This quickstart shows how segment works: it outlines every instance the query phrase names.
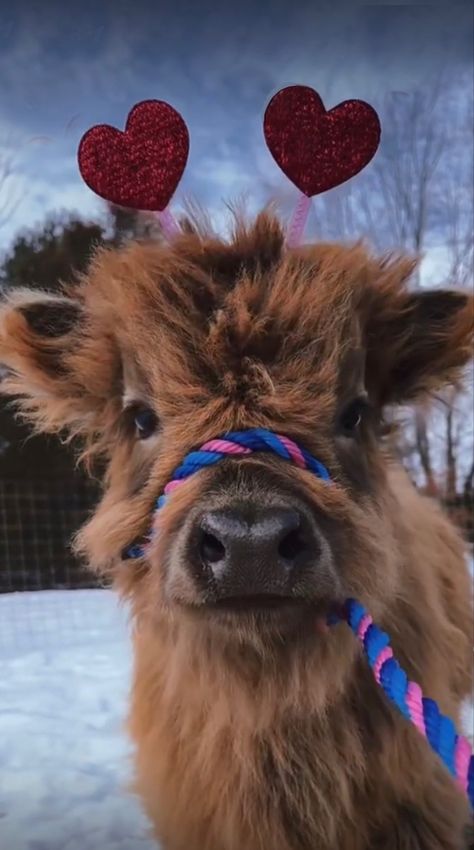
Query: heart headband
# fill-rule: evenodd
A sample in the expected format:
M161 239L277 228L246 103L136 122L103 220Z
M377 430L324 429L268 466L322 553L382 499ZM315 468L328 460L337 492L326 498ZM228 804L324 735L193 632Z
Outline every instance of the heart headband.
M290 86L279 91L272 97L265 111L263 126L266 143L278 166L301 192L287 235L287 243L290 247L300 243L313 196L343 183L361 171L373 157L379 145L381 130L377 114L371 106L361 100L347 100L327 112L319 95L311 88L304 86ZM185 121L175 109L164 101L146 100L135 105L129 114L123 132L109 125L95 125L82 137L78 151L79 169L86 184L99 196L118 205L134 209L155 211L168 238L172 238L181 229L168 207L183 174L189 154L189 134Z

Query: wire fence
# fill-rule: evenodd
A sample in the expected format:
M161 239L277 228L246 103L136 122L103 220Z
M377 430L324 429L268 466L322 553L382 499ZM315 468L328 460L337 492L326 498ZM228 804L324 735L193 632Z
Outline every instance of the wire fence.
M97 487L78 474L66 477L40 478L3 478L0 482L0 592L90 588L98 585L90 571L74 555L71 548L71 538L88 517L98 496Z
M70 472L66 475L50 477L3 477L0 481L0 592L93 588L99 586L98 581L75 556L71 547L71 539L93 510L99 496L99 487L79 473ZM474 544L474 502L471 494L461 494L443 503L445 510L458 526L469 543Z

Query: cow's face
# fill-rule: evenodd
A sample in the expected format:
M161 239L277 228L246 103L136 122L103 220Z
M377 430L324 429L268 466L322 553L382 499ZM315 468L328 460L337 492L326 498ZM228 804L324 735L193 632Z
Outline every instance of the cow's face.
M13 371L4 388L23 397L24 408L46 431L65 428L86 438L86 451L103 453L108 463L103 501L80 536L80 545L96 568L110 570L134 597L136 612L156 622L198 623L203 632L243 643L313 636L322 630L329 607L348 596L359 596L377 615L389 604L398 582L398 553L393 518L397 509L387 487L382 425L385 406L415 397L456 377L468 357L473 312L466 296L455 292L411 293L406 286L412 263L405 260L376 261L360 247L316 245L286 252L280 228L274 220L262 215L249 230L240 229L230 243L193 234L185 236L170 247L140 245L98 255L90 272L74 294L60 299L21 292L3 305L0 338L0 358ZM193 448L228 431L261 427L294 439L328 468L330 483L270 453L226 460L193 476L172 495L167 505L152 519L152 507L179 462ZM121 552L153 523L155 533L145 559L123 561Z

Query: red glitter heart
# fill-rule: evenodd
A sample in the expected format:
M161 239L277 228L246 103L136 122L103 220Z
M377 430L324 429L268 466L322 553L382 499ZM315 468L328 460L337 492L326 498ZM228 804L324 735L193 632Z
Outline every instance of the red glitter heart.
M135 105L129 113L124 133L109 125L96 125L86 132L79 145L78 158L80 172L87 185L97 194L105 199L121 206L143 210L161 211L165 209L177 187L186 165L189 149L189 135L185 122L179 113L165 101L147 100Z
M346 181L363 169L373 157L379 145L381 130L377 112L368 104L359 100L347 100L327 112L318 93L307 86L291 86L281 90L273 96L266 109L264 119L264 132L267 145L276 162L289 179L308 197L321 193Z

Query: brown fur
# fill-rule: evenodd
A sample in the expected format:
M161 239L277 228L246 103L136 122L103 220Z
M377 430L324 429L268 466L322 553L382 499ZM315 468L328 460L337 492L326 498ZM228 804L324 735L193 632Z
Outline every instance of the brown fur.
M135 663L129 726L136 748L136 787L166 850L456 850L467 847L468 804L421 736L390 708L357 651L354 639L343 626L319 634L308 607L299 619L212 616L187 577L179 539L202 502L232 491L250 499L264 499L269 480L304 499L329 540L343 594L358 596L392 636L394 648L406 670L455 722L471 686L472 609L462 539L437 507L418 493L387 453L380 428L386 405L418 398L458 379L471 353L473 300L455 292L414 294L407 285L414 263L403 258L375 259L363 247L320 244L286 252L279 223L262 214L251 228L239 225L231 242L193 232L183 235L172 248L144 244L98 254L87 276L68 295L73 305L58 328L56 301L23 290L5 302L0 314L0 360L12 369L4 390L20 397L20 405L37 428L82 436L87 460L102 454L108 463L103 500L77 543L96 570L113 575L117 588L133 602ZM123 563L121 549L148 527L153 501L187 450L223 432L257 425L297 438L332 470L331 486L275 458L235 461L191 478L160 514L160 533L146 562ZM121 399L130 390L154 409L162 422L159 436L140 444L134 439ZM356 440L339 436L336 425L341 409L366 387L372 408Z

